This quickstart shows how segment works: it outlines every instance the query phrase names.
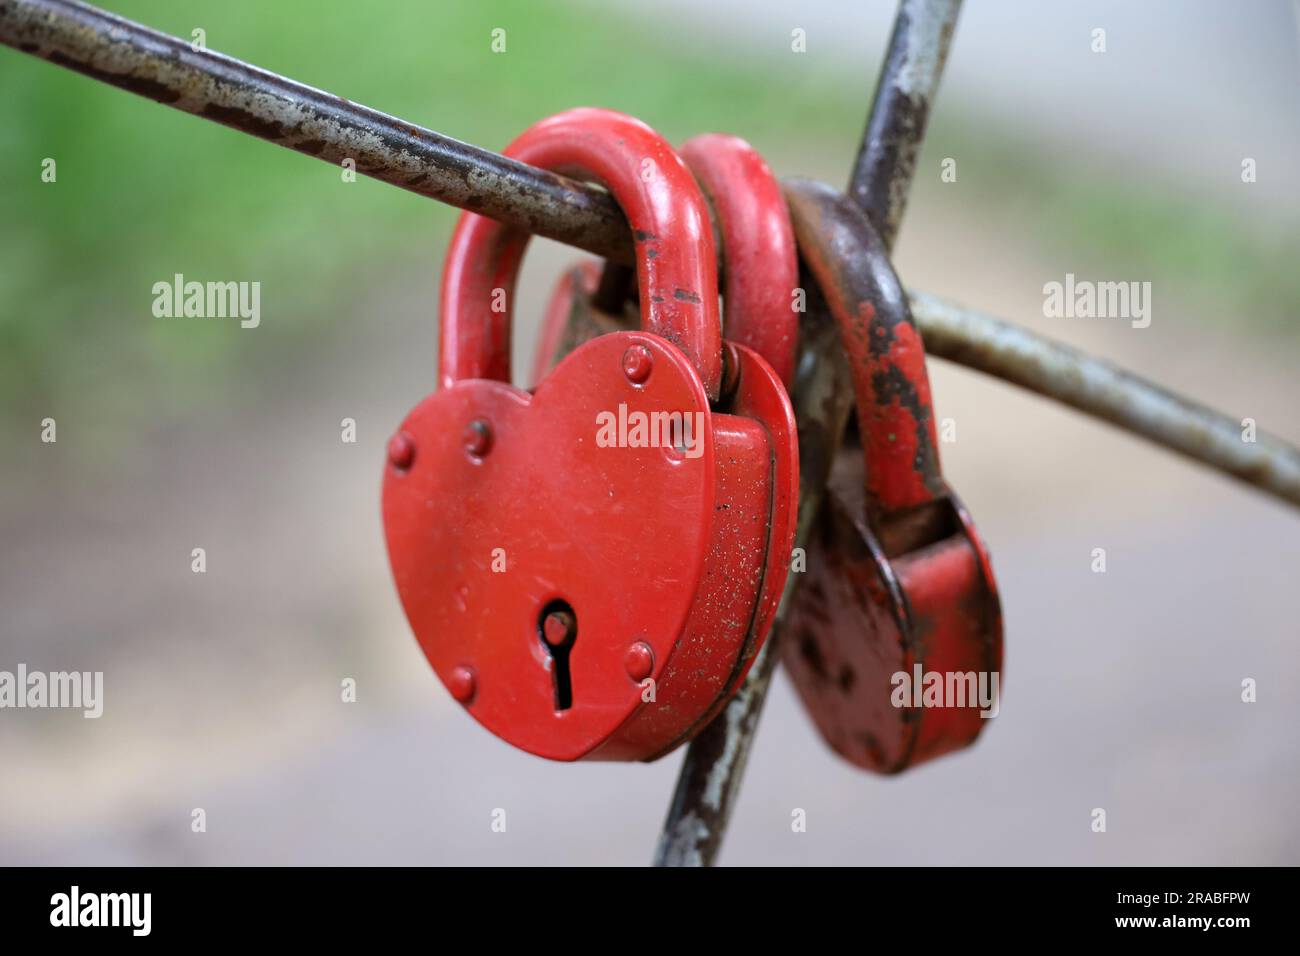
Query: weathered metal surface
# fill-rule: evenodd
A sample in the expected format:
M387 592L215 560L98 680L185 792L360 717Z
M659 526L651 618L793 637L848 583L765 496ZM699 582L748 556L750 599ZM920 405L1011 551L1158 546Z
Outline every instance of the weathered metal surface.
M630 233L620 208L602 190L512 160L212 51L191 49L192 44L75 0L0 0L0 43L163 104L337 165L350 158L360 173L433 199L504 221L520 229L625 262L633 261Z
M843 343L856 384L857 419L870 468L866 475L868 495L878 511L897 512L928 503L944 491L924 353L917 330L911 318L904 291L889 261L886 247L857 207L835 190L816 182L787 179L786 190L802 255L840 325Z
M980 371L1059 402L1231 476L1294 505L1300 505L1300 449L1257 430L1254 441L1245 440L1245 420L1230 417L1174 393L1107 362L1003 320L915 291L909 293L913 314L922 334L928 353Z
M831 187L808 181L789 181L785 187L803 259L821 289L840 331L856 393L859 447L848 445L837 455L820 521L809 541L806 580L792 599L791 638L782 645L784 663L807 709L828 744L858 767L892 773L973 742L996 707L1002 660L1001 614L991 564L969 516L941 477L924 349L883 243L860 208ZM961 690L961 699L924 704L919 698L894 696L900 673L910 681L931 674ZM986 694L968 694L968 681Z
M892 248L901 222L935 93L945 64L962 0L902 0L877 84L873 102L852 175L849 194L867 214L887 248Z

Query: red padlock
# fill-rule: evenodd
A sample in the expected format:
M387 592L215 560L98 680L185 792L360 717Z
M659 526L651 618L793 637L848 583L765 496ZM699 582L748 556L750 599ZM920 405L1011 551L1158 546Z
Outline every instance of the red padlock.
M865 769L891 773L971 743L998 708L1002 662L1002 627L1000 606L989 557L966 510L942 478L923 346L902 286L864 212L836 190L821 184L796 180L785 188L802 254L839 327L855 385L860 449L846 442L833 465L825 504L808 549L806 578L795 593L783 655L785 666L824 739L842 756Z
M605 184L623 208L634 230L644 329L599 336L565 357L530 393L509 385L509 330L515 278L528 236L476 215L463 215L453 236L443 280L440 390L419 403L393 439L384 481L384 521L391 564L405 611L428 660L455 697L489 730L524 750L553 759L654 759L687 739L738 680L766 633L756 625L775 608L785 579L796 507L797 451L792 411L778 377L755 352L720 339L714 252L704 199L676 153L647 126L622 114L584 108L543 120L510 145L507 154L528 163Z

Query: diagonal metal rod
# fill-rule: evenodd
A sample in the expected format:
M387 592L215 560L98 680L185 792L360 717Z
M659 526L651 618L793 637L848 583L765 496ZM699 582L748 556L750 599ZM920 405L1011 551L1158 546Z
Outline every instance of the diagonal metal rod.
M866 213L887 247L892 249L901 222L927 126L930 110L946 61L962 0L902 0L877 84L874 99L855 163L848 194Z
M603 189L543 171L212 51L192 49L192 44L75 0L0 0L0 42L100 81L336 165L351 158L357 172L416 193L618 261L633 262L630 230L620 208Z
M912 313L921 332L927 353L985 373L1054 400L1214 468L1292 504L1300 507L1300 450L1279 439L1247 427L1246 419L1235 419L1180 396L1106 362L1040 336L1010 322L974 311L925 293L909 290Z

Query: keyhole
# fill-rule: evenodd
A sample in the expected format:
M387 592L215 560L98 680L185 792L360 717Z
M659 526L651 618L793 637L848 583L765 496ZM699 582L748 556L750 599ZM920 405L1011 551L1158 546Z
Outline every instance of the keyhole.
M571 649L576 640L577 628L576 616L568 603L561 600L551 602L543 608L538 624L539 634L552 659L552 671L554 683L555 709L560 712L572 707L572 687L569 663Z

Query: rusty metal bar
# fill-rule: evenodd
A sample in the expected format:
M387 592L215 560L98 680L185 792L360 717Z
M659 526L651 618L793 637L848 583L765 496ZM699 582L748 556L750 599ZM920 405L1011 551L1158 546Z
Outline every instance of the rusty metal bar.
M1175 394L1115 366L1003 320L967 309L922 292L908 291L914 319L921 330L927 353L980 371L1062 403L1223 472L1294 505L1300 505L1300 450L1263 433L1248 434L1243 419L1234 419Z
M192 49L191 44L75 0L0 0L0 43L147 98L333 164L352 158L358 172L404 189L618 261L633 262L630 230L619 207L604 190L526 165L212 51Z
M933 101L946 61L962 0L902 0L877 84L874 99L854 167L848 194L866 213L887 247L892 249L905 208Z

